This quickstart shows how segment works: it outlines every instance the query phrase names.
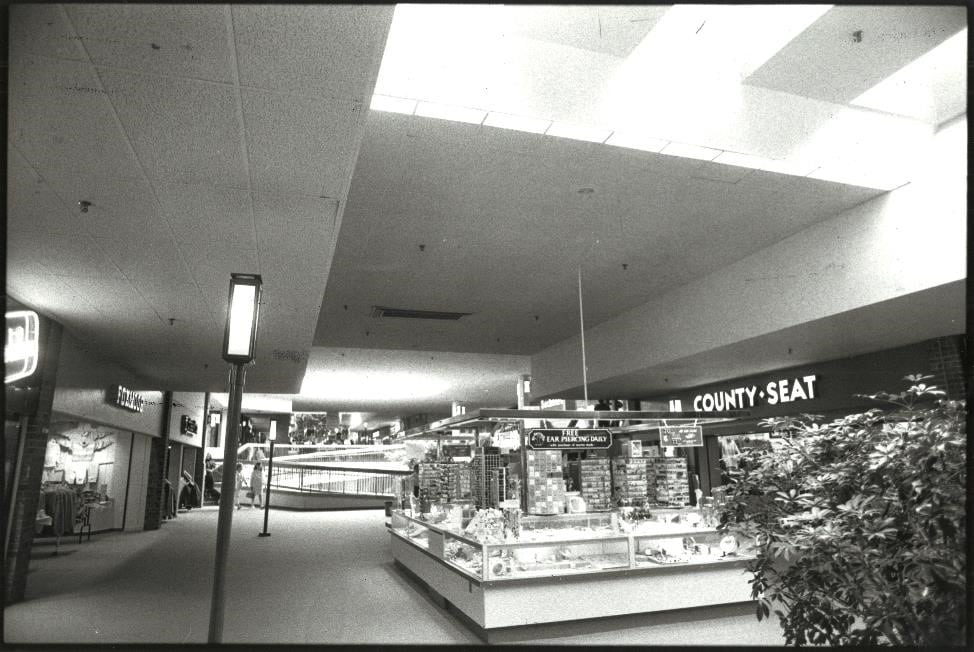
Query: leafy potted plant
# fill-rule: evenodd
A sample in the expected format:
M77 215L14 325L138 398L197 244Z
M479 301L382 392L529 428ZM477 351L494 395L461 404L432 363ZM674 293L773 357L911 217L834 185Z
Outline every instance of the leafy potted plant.
M822 417L811 415L763 421L778 435L774 449L744 452L742 468L733 474L720 530L755 540L756 557L748 566L759 620L773 612L779 617L788 644L943 646L966 643L966 411L964 402L944 400L944 392L926 383L930 376L910 375L908 389L895 395L883 392L867 396L890 406L821 423Z

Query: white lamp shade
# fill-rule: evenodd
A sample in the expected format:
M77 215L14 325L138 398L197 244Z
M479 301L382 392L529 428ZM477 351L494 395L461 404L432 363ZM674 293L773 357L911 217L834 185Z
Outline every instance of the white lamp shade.
M277 422L272 420L270 423L270 428L268 436L268 441L275 441L277 436Z
M251 362L255 355L256 334L261 290L261 279L260 275L231 274L231 280L223 355L224 359L231 362Z

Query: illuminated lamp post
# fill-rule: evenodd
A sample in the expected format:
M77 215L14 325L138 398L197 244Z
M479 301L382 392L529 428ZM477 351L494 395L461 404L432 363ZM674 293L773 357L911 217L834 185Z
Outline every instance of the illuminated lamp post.
M270 490L272 474L274 448L276 437L276 421L271 420L268 438L270 443L268 465L268 473L266 485L266 491L264 503L264 514L263 531L257 535L263 537L267 537L271 534L267 531L270 497Z
M232 273L230 282L228 308L222 356L231 365L229 384L228 426L225 439L223 472L219 510L213 586L208 637L208 643L222 643L224 616L224 587L232 521L236 475L237 449L240 432L240 417L243 388L245 383L245 366L254 361L262 280L260 275Z

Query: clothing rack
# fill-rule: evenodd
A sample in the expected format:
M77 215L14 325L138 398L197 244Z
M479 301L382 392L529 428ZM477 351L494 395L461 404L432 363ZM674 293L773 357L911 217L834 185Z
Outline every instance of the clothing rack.
M59 553L60 539L62 534L67 533L74 534L75 524L78 513L78 498L75 491L62 482L46 484L42 489L44 510L51 517L52 521L50 526L55 537L55 555Z

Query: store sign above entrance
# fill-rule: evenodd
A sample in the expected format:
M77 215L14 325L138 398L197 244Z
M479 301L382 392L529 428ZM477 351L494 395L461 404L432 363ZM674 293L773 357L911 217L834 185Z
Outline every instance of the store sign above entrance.
M140 394L119 385L108 388L107 397L108 402L118 407L137 412L142 413L147 400Z
M703 446L703 430L701 426L691 426L683 425L681 426L661 426L659 430L660 434L660 445L665 446L686 447Z
M29 377L36 371L38 365L39 351L39 319L36 312L28 310L6 311L6 336L4 352L5 366L5 384Z
M763 386L754 385L738 387L729 390L715 391L698 394L692 398L692 410L697 411L719 412L727 410L754 408L763 405L775 405L792 402L808 400L816 398L817 375L812 374L799 377L771 380ZM670 411L683 411L682 400L670 400Z
M531 447L535 449L606 449L610 447L612 442L611 431L603 429L534 429L529 432L528 441Z

